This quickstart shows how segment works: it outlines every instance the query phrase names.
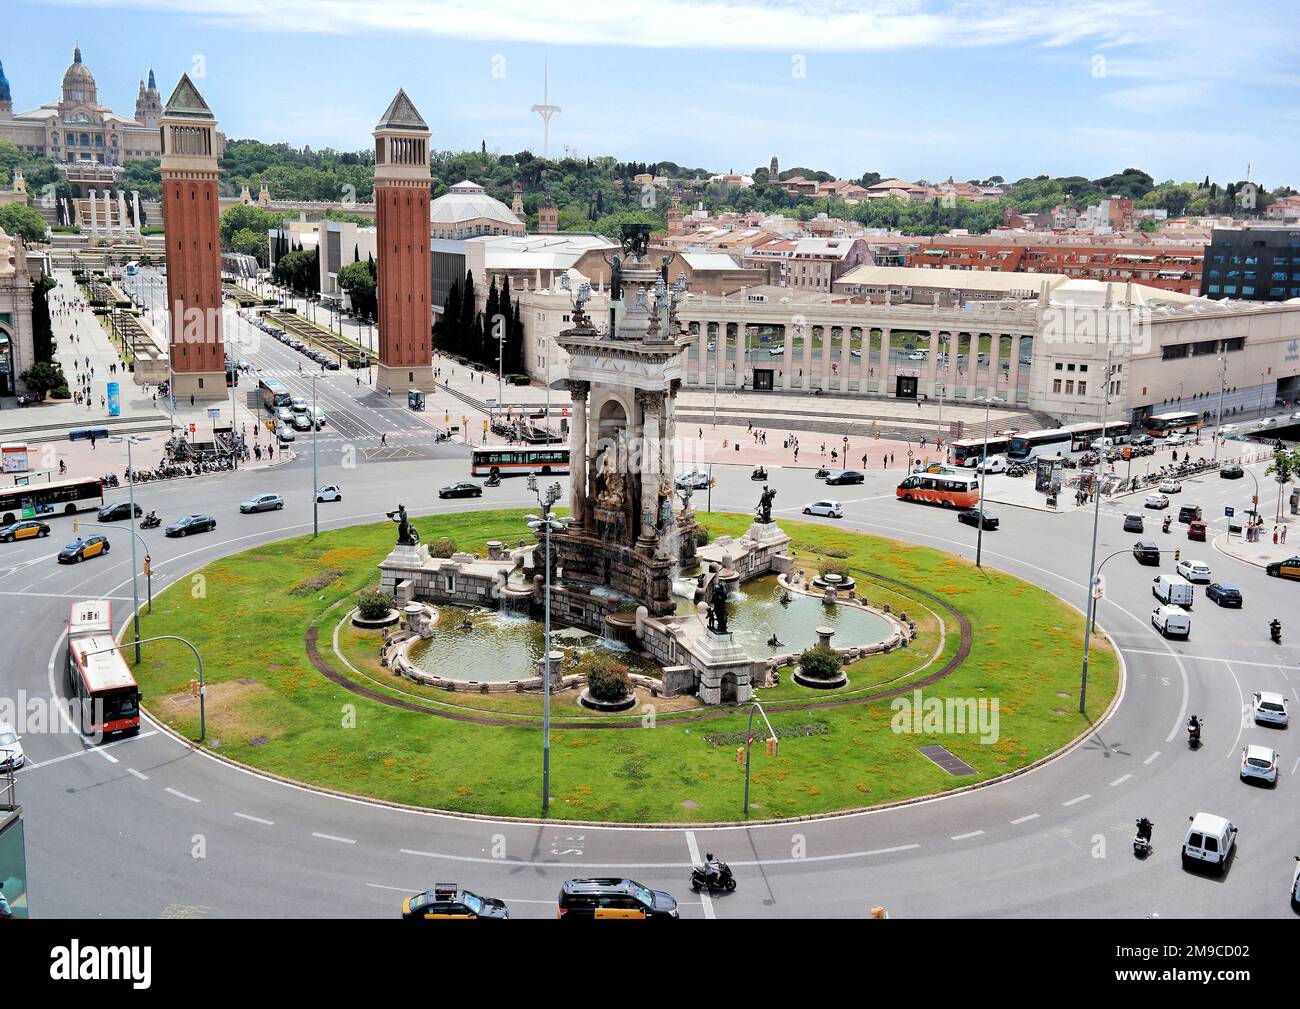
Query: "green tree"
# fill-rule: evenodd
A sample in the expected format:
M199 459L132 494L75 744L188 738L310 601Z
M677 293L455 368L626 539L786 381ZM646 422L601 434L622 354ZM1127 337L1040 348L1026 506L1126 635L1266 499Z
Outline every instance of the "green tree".
M1286 485L1300 475L1300 449L1279 449L1274 452L1273 457L1266 470L1267 474L1272 475L1279 486L1276 520L1281 521L1282 499Z
M265 266L267 261L267 243L265 232L261 233L245 228L235 233L231 240L229 250L236 253L254 256L258 261L260 265Z
M11 235L19 235L27 244L45 242L47 226L44 220L36 210L23 204L11 204L0 208L0 229Z
M37 401L43 401L48 392L67 387L67 382L61 369L57 364L46 361L38 361L20 375L19 379L25 388L26 393Z
M35 362L53 362L54 340L48 302L48 292L57 286L53 277L43 275L33 284L32 297L33 348Z
M348 293L354 313L372 318L376 308L376 289L375 280L370 271L368 264L360 262L354 262L344 267L338 274L338 285Z

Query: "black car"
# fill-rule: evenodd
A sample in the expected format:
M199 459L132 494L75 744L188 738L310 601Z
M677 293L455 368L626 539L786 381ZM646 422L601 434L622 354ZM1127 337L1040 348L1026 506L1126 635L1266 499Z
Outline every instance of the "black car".
M471 919L505 920L509 918L508 910L504 902L496 898L483 897L460 888L455 883L439 883L434 889L406 898L403 903L402 918L408 920Z
M132 506L129 500L102 507L97 514L98 522L108 522L131 519L132 515ZM138 518L143 514L142 507L137 503L134 507L134 517Z
M1241 608L1243 604L1243 598L1240 590L1233 585L1213 582L1205 590L1206 598L1216 602L1219 606Z
M1130 440L1130 444L1137 446L1144 446L1152 444L1154 441L1153 435L1145 434L1134 435Z
M1266 575L1291 579L1300 579L1300 556L1294 556L1285 560L1270 563L1266 567Z
M561 889L558 900L559 918L567 920L617 919L675 919L679 917L677 902L671 895L661 891L654 891L630 879L609 878L567 879Z
M1158 566L1160 562L1160 550L1154 542L1140 541L1133 546L1133 555L1140 564Z
M830 485L863 484L865 477L863 473L859 471L847 470L833 471L825 477L825 484Z
M169 537L176 537L187 536L194 533L210 531L216 528L215 518L205 515L189 515L167 526L164 534Z
M966 508L957 513L958 522L979 528L980 523L980 512L978 508ZM985 510L983 517L983 527L987 530L996 530L999 526L999 519L991 512Z
M1202 509L1197 505L1184 505L1179 509L1178 520L1181 523L1188 523L1202 520Z
M1220 470L1220 477L1224 479L1239 479L1244 477L1244 469L1240 465L1234 464L1229 464L1224 466Z
M482 497L482 486L471 482L465 481L441 487L438 492L438 498L475 497Z

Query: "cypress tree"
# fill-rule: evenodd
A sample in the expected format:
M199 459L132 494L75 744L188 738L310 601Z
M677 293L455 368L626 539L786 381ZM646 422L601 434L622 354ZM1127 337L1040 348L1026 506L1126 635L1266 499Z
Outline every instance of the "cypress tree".
M497 351L495 332L501 304L499 292L494 274L486 301L484 320L485 338L482 348L483 355L479 359L481 363L495 370Z
M461 291L460 326L461 354L467 357L474 358L478 343L475 327L476 323L476 294L472 271L467 270L464 284Z

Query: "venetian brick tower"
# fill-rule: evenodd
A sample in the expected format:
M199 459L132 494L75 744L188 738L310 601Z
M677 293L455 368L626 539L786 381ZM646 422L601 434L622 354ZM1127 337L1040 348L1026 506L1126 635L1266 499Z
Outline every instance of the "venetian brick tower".
M187 75L182 76L160 117L162 200L166 239L168 304L170 313L170 352L174 394L179 402L193 396L201 400L225 399L225 350L222 338L222 302L218 195L217 120Z
M375 143L374 195L377 223L377 293L379 337L379 361L377 383L381 390L419 389L428 392L434 391L432 360L432 286L430 252L430 202L429 129L404 91L400 89L373 132Z

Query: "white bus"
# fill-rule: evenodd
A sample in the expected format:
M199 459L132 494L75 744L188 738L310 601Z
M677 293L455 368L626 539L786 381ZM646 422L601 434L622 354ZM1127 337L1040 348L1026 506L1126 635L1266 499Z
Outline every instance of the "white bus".
M496 475L500 477L517 474L566 475L570 472L570 450L568 446L553 445L537 447L529 446L504 446L473 448L471 462L471 475L477 477Z
M1071 454L1074 434L1069 428L1060 428L1026 432L1018 432L1011 437L1008 458L1015 461L1025 461L1044 455Z
M959 467L967 468L976 466L984 458L986 449L985 439L981 437L954 441L950 443L953 464ZM987 440L987 455L992 456L1008 453L1011 438L1006 435L992 435Z

